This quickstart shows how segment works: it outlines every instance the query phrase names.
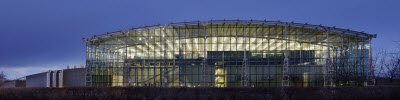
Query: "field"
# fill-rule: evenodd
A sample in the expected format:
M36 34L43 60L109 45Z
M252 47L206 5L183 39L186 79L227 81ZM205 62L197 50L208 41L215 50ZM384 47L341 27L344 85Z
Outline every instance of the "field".
M381 86L379 87L348 87L332 88L314 87L302 88L292 87L283 89L279 87L277 88L146 88L124 87L113 87L109 88L91 87L81 87L59 88L0 88L0 100L85 100L157 100L344 100L396 100L400 100L400 86Z

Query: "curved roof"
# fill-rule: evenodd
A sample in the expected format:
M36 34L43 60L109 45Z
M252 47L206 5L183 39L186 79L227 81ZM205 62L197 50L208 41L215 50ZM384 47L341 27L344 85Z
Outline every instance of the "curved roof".
M219 24L223 25L228 24L241 24L262 25L268 25L283 26L287 26L304 29L313 29L317 31L325 32L329 30L329 34L337 34L346 36L351 37L365 39L376 38L377 34L370 34L362 32L355 31L347 29L343 29L334 27L331 27L319 25L315 25L304 23L285 22L277 21L269 21L263 20L265 21L257 20L212 20L210 21L198 21L184 22L159 25L148 26L119 31L95 36L88 38L84 38L83 41L87 42L105 39L118 36L122 36L129 32L130 31L142 31L150 29L158 29L161 27L174 27L185 26L204 25L213 24L211 25Z

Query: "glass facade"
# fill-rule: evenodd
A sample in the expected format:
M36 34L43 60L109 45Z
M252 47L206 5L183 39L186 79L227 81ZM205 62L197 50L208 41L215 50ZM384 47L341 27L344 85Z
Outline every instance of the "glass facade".
M160 25L137 28L110 33L105 34L86 39L87 69L88 69L87 82L87 86L141 86L164 87L176 87L180 86L187 87L209 86L214 87L235 87L240 86L244 75L242 70L244 58L247 58L247 70L248 86L257 87L278 87L282 85L282 70L286 53L289 60L289 66L290 86L306 87L309 86L323 86L326 61L329 48L331 62L332 62L334 85L363 85L366 80L368 70L369 46L370 40L373 36L364 33L333 28L329 33L329 46L327 38L328 32L320 27L323 26L293 23L286 23L275 21L224 21L191 22L175 23L164 25Z

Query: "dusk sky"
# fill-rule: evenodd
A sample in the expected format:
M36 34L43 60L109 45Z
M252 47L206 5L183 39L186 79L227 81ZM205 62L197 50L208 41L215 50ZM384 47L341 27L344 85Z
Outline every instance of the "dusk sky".
M378 34L376 39L373 39L373 50L377 50L393 48L393 41L400 41L400 32L398 31L400 27L400 0L278 0L274 1L266 0L195 0L197 1L183 0L176 1L170 0L162 0L158 1L152 0L1 0L0 3L0 72L3 71L7 75L9 79L14 79L28 75L49 70L64 69L68 66L72 66L76 65L80 66L85 65L85 44L82 39L102 34L146 25L167 24L173 22L218 20L224 19L259 20L265 20L305 23L328 26L335 26L339 28L350 29L356 31L362 31L372 34Z

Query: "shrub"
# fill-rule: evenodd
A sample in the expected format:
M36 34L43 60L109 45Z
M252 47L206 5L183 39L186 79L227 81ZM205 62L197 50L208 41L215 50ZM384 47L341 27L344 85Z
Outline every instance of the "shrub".
M312 87L303 88L299 87L282 88L278 87L264 88L206 88L202 87L198 88L183 88L179 87L171 88L155 88L133 87L111 87L107 88L103 87L80 87L58 88L4 88L0 89L0 100L23 100L27 99L32 100L80 100L84 99L103 100L323 100L339 100L343 99L362 100L374 99L387 100L400 100L400 88L396 86L390 87L342 87L334 88Z

